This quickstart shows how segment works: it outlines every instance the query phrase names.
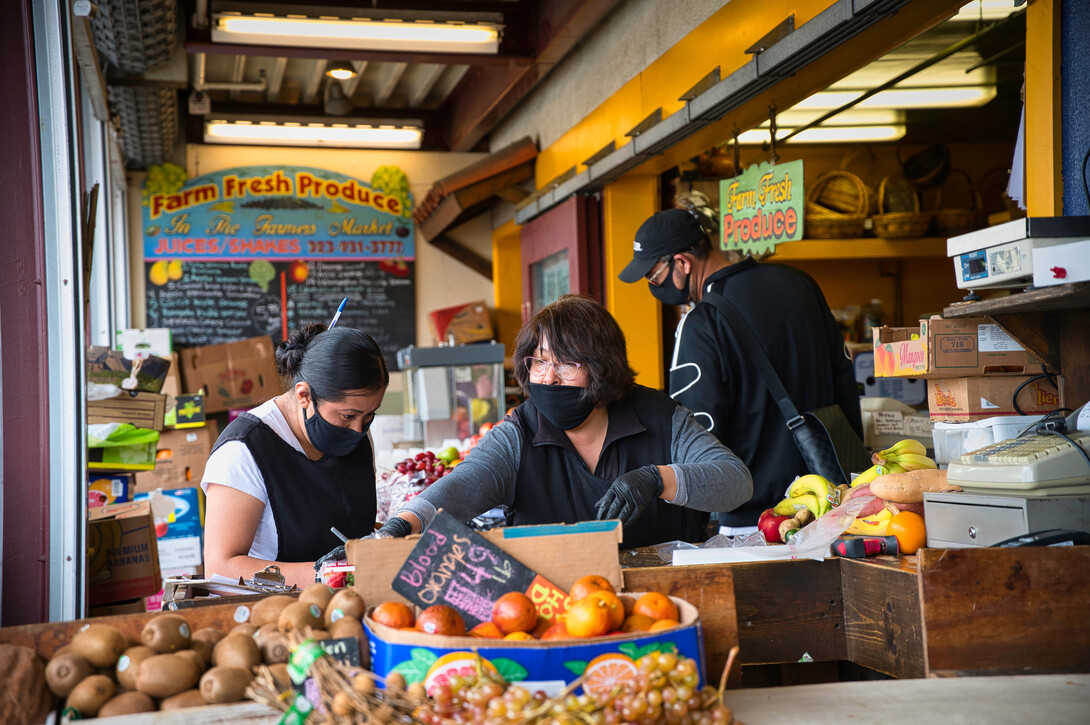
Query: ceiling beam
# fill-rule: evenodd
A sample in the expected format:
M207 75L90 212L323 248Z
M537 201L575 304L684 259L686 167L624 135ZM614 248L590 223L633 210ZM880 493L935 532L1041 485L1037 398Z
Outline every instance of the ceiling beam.
M376 80L374 90L373 105L378 106L383 106L389 100L408 67L407 63L402 62L385 64L382 71Z
M301 100L302 104L307 105L314 103L317 97L325 71L327 65L327 61L322 59L314 60L314 66L304 86Z
M422 64L420 68L419 77L417 83L410 93L408 100L408 107L413 108L422 105L444 71L445 66L438 64Z
M538 50L533 63L528 65L487 66L475 63L446 104L451 120L450 147L452 151L467 151L473 149L561 58L571 51L602 18L618 4L620 0L552 0L539 3L533 46Z
M279 57L274 59L273 65L268 77L268 85L266 91L266 101L273 103L278 101L288 58L283 57Z
M244 79L246 63L246 56L239 56L235 58L232 70L231 82L238 83ZM230 96L231 100L238 100L240 91L236 89L230 91Z
M368 65L368 61L351 61L356 74L351 78L342 82L342 87L347 98L352 99L356 91L356 89Z

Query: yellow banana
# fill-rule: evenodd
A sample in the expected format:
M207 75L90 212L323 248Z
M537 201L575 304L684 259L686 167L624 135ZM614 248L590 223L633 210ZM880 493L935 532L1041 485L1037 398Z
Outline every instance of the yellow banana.
M847 529L846 533L860 535L872 535L883 536L885 535L892 517L892 513L887 509L883 509L872 516L865 519L861 518L857 518L853 521L851 526Z
M808 493L813 494L817 499L820 514L814 515L821 515L828 511L832 504L829 499L830 489L833 488L828 480L816 474L808 474L795 480L789 489L788 495L792 497L799 497Z
M879 465L876 464L869 468L851 481L850 488L855 488L869 483L875 479L879 474Z
M902 454L891 460L887 463L894 463L904 469L906 472L915 470L928 469L936 469L937 465L935 461L925 455L915 454Z
M888 462L877 466L879 476L882 475L900 473L905 473L906 471L903 467L896 463Z
M783 516L793 516L798 510L795 506L795 499L791 498L787 498L773 506L773 511L776 515Z
M886 460L905 454L926 455L926 447L919 441L915 439L905 439L890 447L880 452L876 455Z

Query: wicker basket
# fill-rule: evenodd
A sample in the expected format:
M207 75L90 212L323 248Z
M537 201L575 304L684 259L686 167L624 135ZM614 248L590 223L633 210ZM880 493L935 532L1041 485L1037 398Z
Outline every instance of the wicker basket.
M840 163L838 168L843 171L850 171L856 174L864 184L868 194L868 215L879 212L877 189L880 179L878 160L872 146L855 146L845 154Z
M913 211L887 211L886 198L887 186L893 187L897 182L888 176L882 179L879 189L879 207L883 212L872 216L874 235L883 238L896 238L921 237L927 232L931 214L927 212L920 212L918 195L913 193L911 197L914 207Z
M981 197L967 172L960 169L954 169L950 171L944 186L954 178L964 179L970 193L970 200L971 208L942 208L942 187L938 187L936 194L938 210L933 214L932 220L935 233L939 236L954 236L981 228L984 224L984 216Z
M856 238L862 236L869 203L868 191L865 184L855 175L847 171L835 170L821 175L809 189L805 205L804 218L804 233L807 238Z
M900 157L901 149L897 147L897 158L901 165L904 176L919 188L923 188L944 182L950 168L949 149L943 144L934 144L915 153L903 161Z

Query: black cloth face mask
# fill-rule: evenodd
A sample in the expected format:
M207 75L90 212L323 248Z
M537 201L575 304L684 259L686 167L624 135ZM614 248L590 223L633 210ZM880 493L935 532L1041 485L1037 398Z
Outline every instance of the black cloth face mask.
M352 429L334 425L325 420L318 411L316 402L311 406L315 413L310 417L305 419L305 426L306 432L312 444L325 455L336 457L342 457L351 454L364 439L373 419L364 426L362 432L358 433Z
M685 285L684 289L675 286L672 278L673 266L675 260L671 260L669 269L665 277L660 285L649 285L650 293L664 304L672 306L681 306L687 304L690 298L688 290L690 283L690 275L686 275Z
M529 383L529 396L534 405L553 425L562 430L570 430L582 424L595 408L594 402L579 400L585 388L573 386L552 384L554 385Z

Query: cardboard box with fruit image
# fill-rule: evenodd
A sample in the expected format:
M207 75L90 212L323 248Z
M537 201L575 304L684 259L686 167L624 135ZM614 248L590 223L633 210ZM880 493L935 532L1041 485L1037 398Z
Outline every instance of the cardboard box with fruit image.
M584 688L604 687L635 675L636 660L649 653L676 653L697 662L696 681L703 680L702 632L697 609L683 600L657 593L629 594L622 591L617 548L621 533L618 522L587 522L579 524L505 528L479 533L467 530L437 549L427 535L402 539L359 540L348 543L349 562L372 575L356 578L355 586L368 602L379 602L363 620L369 635L373 671L380 676L397 672L410 684L420 682L431 688L468 666L476 667L476 651L483 665L528 688L554 694L582 675ZM406 587L394 585L400 572L419 572L412 580L415 597L402 597ZM496 563L489 554L494 548L508 555ZM530 572L529 585L516 574L520 567ZM420 606L432 598L437 604ZM440 528L449 537L450 526Z

